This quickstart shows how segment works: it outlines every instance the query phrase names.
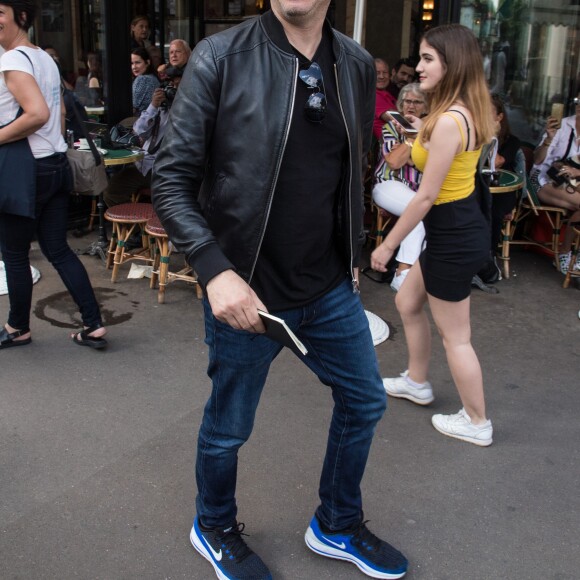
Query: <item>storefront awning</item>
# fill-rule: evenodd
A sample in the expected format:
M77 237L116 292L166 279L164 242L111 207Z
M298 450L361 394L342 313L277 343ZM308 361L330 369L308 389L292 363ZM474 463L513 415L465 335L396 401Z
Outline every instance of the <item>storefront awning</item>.
M577 5L570 5L561 8L547 7L532 7L527 20L532 24L544 24L548 25L572 27L578 26L578 19L580 11L580 7Z

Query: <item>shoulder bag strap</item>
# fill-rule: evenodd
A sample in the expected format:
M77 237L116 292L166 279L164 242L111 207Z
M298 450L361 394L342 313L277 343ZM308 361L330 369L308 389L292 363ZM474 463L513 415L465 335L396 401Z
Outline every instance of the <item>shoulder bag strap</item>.
M163 137L157 142L160 126L160 111L158 111L155 118L151 138L151 142L148 151L149 154L154 155L160 147Z
M92 139L85 125L85 121L81 117L75 105L72 108L75 116L81 129L83 136L87 141L90 148L95 161L96 166L100 165L102 161L101 157Z
M564 160L568 158L572 145L574 138L574 128L572 128L570 134L569 140L565 154L562 156L562 160Z

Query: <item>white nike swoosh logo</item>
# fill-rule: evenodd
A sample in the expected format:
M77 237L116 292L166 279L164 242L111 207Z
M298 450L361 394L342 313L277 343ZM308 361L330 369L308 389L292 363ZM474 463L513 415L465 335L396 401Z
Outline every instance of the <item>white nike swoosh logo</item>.
M202 535L202 538L205 544L209 549L213 556L218 562L221 561L222 557L222 550L220 549L217 553Z
M322 536L324 540L325 540L331 544L341 549L345 549L346 545L342 542L340 543L333 542L333 541L324 536Z

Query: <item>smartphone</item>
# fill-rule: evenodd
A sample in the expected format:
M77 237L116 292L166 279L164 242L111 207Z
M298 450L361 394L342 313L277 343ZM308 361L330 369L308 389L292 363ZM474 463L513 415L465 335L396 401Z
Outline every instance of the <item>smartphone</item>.
M414 133L414 134L418 133L418 130L412 126L406 118L402 114L397 111L387 111L387 114L392 118L399 123L406 133Z
M564 112L564 104L562 103L553 103L552 106L551 112L551 116L556 118L557 120L557 127L554 127L558 129L560 128L560 127Z

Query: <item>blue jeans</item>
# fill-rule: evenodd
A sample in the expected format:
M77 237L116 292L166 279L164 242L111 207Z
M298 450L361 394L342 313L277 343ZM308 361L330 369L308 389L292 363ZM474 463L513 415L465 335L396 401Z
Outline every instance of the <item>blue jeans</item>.
M359 296L352 291L351 283L347 280L308 306L274 313L284 319L307 347L309 353L300 359L332 390L334 406L319 491L321 503L316 513L324 525L333 530L340 530L360 522L363 516L360 486L376 425L386 409L386 396L379 373L377 361L367 320ZM197 511L203 525L210 527L225 527L235 520L237 513L235 498L238 450L248 439L252 431L256 410L271 363L282 347L265 336L234 329L214 318L208 302L204 299L206 337L209 353L208 374L214 386L205 409L199 434L196 473L198 492L196 503Z
M8 320L10 326L19 330L29 329L33 286L29 258L30 245L36 234L42 252L57 271L80 311L84 325L90 327L102 323L100 310L85 268L67 242L67 225L69 196L72 189L72 174L65 154L57 154L52 156L36 160L37 193L34 219L8 214L0 214L0 248L5 265L10 305Z

